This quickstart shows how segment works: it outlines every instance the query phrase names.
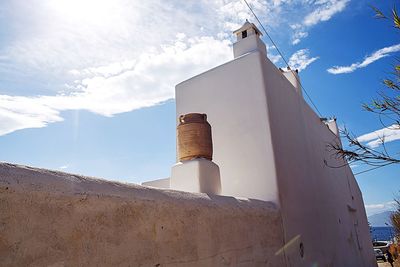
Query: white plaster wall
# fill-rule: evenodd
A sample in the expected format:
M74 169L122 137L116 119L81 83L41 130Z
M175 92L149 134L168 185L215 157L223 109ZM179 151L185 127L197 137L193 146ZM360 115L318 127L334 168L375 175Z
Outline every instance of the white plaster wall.
M278 185L284 224L286 243L299 235L299 238L292 244L293 250L285 251L289 266L311 266L316 263L320 266L335 266L348 267L377 266L373 253L362 196L352 173L348 166L341 168L330 168L324 163L324 159L329 166L342 166L344 162L336 160L327 149L327 145L337 139L336 135L331 132L280 72L269 60L263 60L263 69L269 112L269 121L272 134ZM305 256L301 258L299 252L299 246L302 241L304 246Z
M234 60L181 83L176 86L176 114L177 118L182 114L197 112L207 114L207 118L212 128L213 148L214 152L213 161L220 167L222 195L237 196L272 201L279 204L269 122L268 110L261 63L265 56L257 51Z
M220 175L219 167L213 162L207 159L201 158L195 158L197 159L186 160L182 162L179 162L173 166L171 171L170 186L171 189L189 192L203 193L215 195L219 195L221 190L221 186Z
M231 197L211 196L166 190L162 190L96 179L70 174L9 164L0 163L0 266L144 266L167 267L238 266L247 267L260 266L286 266L282 254L274 254L283 246L283 234L280 213L273 203L255 200L249 201L235 199Z
M233 44L233 48L234 58L236 58L250 52L254 52L256 51L264 53L266 57L267 53L266 47L265 45L261 40L259 36L254 34L247 37Z
M170 187L170 178L162 178L164 179L160 179L148 181L141 183L141 185L146 186L154 187L156 188L160 188L169 189Z
M301 95L302 95L302 90L300 82L300 78L297 72L298 71L292 70L284 70L280 72L288 79L288 80L293 86L297 92Z
M288 80L263 54L256 51L243 56L182 83L176 87L177 117L182 114L193 112L207 113L212 128L214 149L214 160L220 166L222 186L222 194L274 201L281 204L286 243L285 254L288 266L332 266L349 267L376 266L361 193L349 168L328 168L323 160L332 166L344 165L335 159L327 152L327 144L333 141L337 138L311 109ZM304 257L300 256L300 243L304 245Z

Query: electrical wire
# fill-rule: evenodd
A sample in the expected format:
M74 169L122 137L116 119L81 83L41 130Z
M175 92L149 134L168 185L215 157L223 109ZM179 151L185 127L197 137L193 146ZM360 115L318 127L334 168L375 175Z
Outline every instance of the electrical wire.
M280 56L285 63L289 71L291 68L287 61L278 47L261 22L247 1L248 0L243 0L257 21L271 42L278 52ZM300 85L302 89L320 117L322 117L322 116L319 110L311 98L307 91L301 83L296 74L295 77L297 81ZM368 169L354 174L354 176L365 173L371 171L393 164L393 162L386 164Z
M253 10L247 1L248 0L243 0L255 18L258 22L261 27L271 42L278 52L281 58L282 58L286 65L289 71L291 69L289 65L288 62L283 55L278 47L273 40L271 36L270 36L265 28ZM302 84L297 76L298 75L294 75L297 81L300 85L300 86L305 93L310 102L313 106L320 117L322 117L321 113L311 98L307 91Z
M289 68L289 65L285 58L281 52L278 47L273 40L266 30L261 22L258 18L256 14L255 14L253 10L246 0L243 0L249 9L260 25L261 27L264 31L267 36L277 50L281 57Z
M378 169L392 164L394 163L392 162L379 166L375 167L362 171L359 172L354 174L354 176L364 173Z

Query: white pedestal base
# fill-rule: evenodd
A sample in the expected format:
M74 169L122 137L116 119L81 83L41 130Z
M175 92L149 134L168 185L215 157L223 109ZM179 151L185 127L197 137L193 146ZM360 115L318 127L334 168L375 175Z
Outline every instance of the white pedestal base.
M221 188L220 173L218 165L206 159L199 158L182 162L179 162L172 167L170 182L170 189L192 192L215 194L219 194L221 192Z

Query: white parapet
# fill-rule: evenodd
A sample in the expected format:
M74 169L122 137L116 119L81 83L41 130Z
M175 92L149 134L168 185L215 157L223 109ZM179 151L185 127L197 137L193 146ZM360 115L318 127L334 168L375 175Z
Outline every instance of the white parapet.
M149 186L157 188L161 188L168 189L170 188L170 178L162 178L164 179L160 179L148 181L141 183L142 186Z
M220 171L218 165L209 160L201 158L200 158L179 162L172 167L170 182L170 188L172 189L190 192L206 193L211 194L220 194L221 188Z
M14 165L0 162L0 266L170 266L178 267L229 266L244 266L242 263L268 262L269 266L279 266L286 267L284 253L275 253L284 245L280 211L273 203L254 200L243 201L230 197L209 197L203 194L194 194L169 190L151 189L135 185L90 178L78 175Z
M282 73L294 87L296 92L300 94L302 97L302 90L300 80L298 73L298 70L284 69L280 69Z
M336 118L332 118L334 119L330 119L325 122L328 127L335 135L340 136L340 134L339 129L337 125Z

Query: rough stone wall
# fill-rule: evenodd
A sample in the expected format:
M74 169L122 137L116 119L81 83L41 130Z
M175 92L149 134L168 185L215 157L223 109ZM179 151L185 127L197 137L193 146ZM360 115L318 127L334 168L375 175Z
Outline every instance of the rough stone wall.
M211 196L203 194L192 194L168 190L160 190L138 186L118 183L58 172L0 163L0 266L285 266L283 255L279 252L283 244L283 233L280 213L274 205L268 202L253 200L239 200L231 197Z

